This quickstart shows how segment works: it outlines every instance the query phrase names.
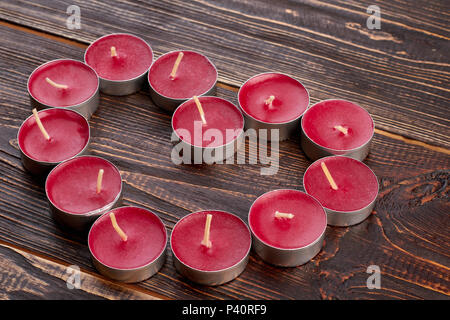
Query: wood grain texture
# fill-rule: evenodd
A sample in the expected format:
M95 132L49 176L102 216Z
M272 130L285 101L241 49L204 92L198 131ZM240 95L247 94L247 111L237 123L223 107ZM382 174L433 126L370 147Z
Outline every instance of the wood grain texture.
M88 300L95 299L125 299L142 300L155 299L155 297L129 289L125 286L116 284L107 280L103 280L94 275L84 272L81 270L79 274L79 288L67 286L67 282L74 284L69 278L74 273L69 270L70 265L62 265L58 263L5 244L0 244L0 285L2 289L0 292L0 299L23 300L39 299L40 300Z
M290 74L302 81L309 90L313 102L329 98L342 98L357 102L370 111L378 128L428 143L448 148L450 131L448 114L450 65L447 53L450 49L448 21L448 3L437 1L421 1L413 5L403 1L348 1L344 0L278 1L275 6L270 0L234 0L156 1L152 2L123 0L114 2L92 1L72 1L81 8L81 30L69 30L66 26L66 1L41 1L7 0L0 3L0 19L65 37L86 45L100 36L114 32L129 32L139 35L151 43L157 55L180 48L199 50L212 59L219 69L220 82L238 87L247 79L255 74L274 70ZM382 20L381 30L366 29L367 6L380 5Z
M0 251L15 270L24 270L24 279L30 283L57 283L56 290L70 297L61 276L62 267L54 265L77 265L92 278L91 292L80 292L80 298L129 298L155 296L171 299L371 299L446 299L450 294L448 228L450 164L450 155L385 135L376 133L367 163L380 179L381 191L374 212L365 222L350 228L327 228L324 249L309 264L295 268L278 268L268 265L253 253L245 272L233 282L217 287L204 287L185 280L175 271L170 251L166 262L159 274L142 283L130 285L114 284L115 288L123 288L123 293L109 292L111 283L96 273L91 263L84 235L75 235L64 232L50 218L41 182L34 180L21 166L16 137L19 126L31 112L26 91L26 80L34 68L45 61L61 57L80 59L84 49L32 33L0 26L3 40L0 44L0 189L0 241L33 253L39 260L16 249L0 247ZM245 220L251 203L261 194L270 190L284 187L301 189L303 173L310 163L300 149L298 136L280 144L280 169L276 175L264 177L259 174L262 165L174 165L170 159L170 117L153 104L147 91L125 97L102 96L99 108L90 121L92 138L91 153L104 157L117 165L124 180L124 203L148 208L159 215L170 232L175 223L187 213L212 207L233 212ZM45 294L46 287L16 285L5 294L12 298L37 298ZM382 290L368 290L366 286L366 268L373 264L379 265L382 273ZM236 91L220 85L217 95L236 103ZM250 158L255 158L258 150L246 145ZM30 287L35 290L30 294L21 290ZM12 275L6 268L6 280ZM36 262L24 264L23 259Z

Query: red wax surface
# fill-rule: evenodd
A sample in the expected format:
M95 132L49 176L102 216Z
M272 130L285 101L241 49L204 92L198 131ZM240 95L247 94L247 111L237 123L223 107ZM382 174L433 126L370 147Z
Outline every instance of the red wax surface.
M170 76L175 62L180 51L165 54L158 58L151 67L149 73L149 82L153 89L161 95L174 99L187 99L191 98L195 95L199 96L209 91L215 85L217 78L217 72L213 64L204 56L198 53L190 51L182 51L184 55L178 68L175 78L171 80Z
M240 89L238 96L239 103L244 112L254 118L263 122L272 123L285 123L296 119L302 115L306 110L309 104L309 94L303 85L296 80L284 74L272 73L264 73L256 76L248 80ZM272 103L272 107L269 107L265 102L272 94L275 98Z
M378 182L376 176L366 165L359 161L347 157L337 156L321 158L309 166L304 175L303 181L304 187L306 192L314 197L325 207L336 211L349 212L361 209L367 206L376 199L378 192ZM321 161L325 163L339 190L332 189L321 167Z
M96 73L84 63L74 60L64 59L60 60L51 61L40 66L32 73L28 81L28 89L32 97L45 105L55 107L64 107L77 105L91 98L97 91L99 79ZM56 83L69 86L66 89L56 88L46 81L47 77Z
M268 192L259 197L252 206L249 213L249 225L255 236L268 245L281 249L295 249L304 247L316 241L322 234L326 227L326 214L318 201L301 191L285 189L281 189ZM292 219L275 217L275 211L294 214Z
M46 140L39 128L37 124L34 116L30 116L22 125L19 130L18 137L18 142L21 149L29 158L43 162L60 162L75 156L83 150L89 141L89 128L87 120L82 116L76 112L66 109L51 108L37 112L43 125L50 137L50 140Z
M215 271L225 269L233 266L244 259L250 249L251 243L251 236L247 227L243 221L236 216L226 212L220 211L202 211L187 215L178 222L172 231L171 242L171 246L174 253L179 260L186 265L192 268L204 271ZM209 248L201 244L204 236L204 231L207 214L212 214L210 230L210 235L211 247Z
M187 101L178 107L174 113L172 119L172 125L178 136L184 141L190 144L201 147L217 147L228 143L232 141L243 131L244 119L239 109L230 102L224 99L216 97L198 97L205 115L206 125L203 125L199 111L193 99ZM211 136L208 136L207 132L210 128L215 130L210 130ZM219 134L215 135L214 133L217 129Z
M102 263L110 267L118 269L132 269L144 266L152 262L161 255L165 249L167 240L167 234L164 225L156 214L144 209L135 207L119 207L101 216L93 225L89 233L88 240L89 248L94 257ZM123 241L112 225L109 214L113 211L118 224L127 236L127 241Z
M48 199L58 208L66 212L74 214L84 214L102 208L116 200L120 192L122 180L119 171L108 161L99 157L87 156L80 156L63 162L54 168L47 177L45 188ZM97 194L96 190L98 173L100 169L104 169L101 192Z
M309 108L302 118L302 127L306 135L317 144L324 147L336 150L349 150L357 148L363 145L370 140L374 132L374 125L373 120L369 113L361 107L348 101L342 100L326 100L318 103ZM348 129L347 135L333 127L340 125Z
M88 47L85 53L85 62L89 65L96 71L101 78L116 81L133 79L145 73L151 66L153 59L153 53L151 48L145 41L138 37L127 34L112 34L99 38ZM111 47L116 47L117 56L111 57Z

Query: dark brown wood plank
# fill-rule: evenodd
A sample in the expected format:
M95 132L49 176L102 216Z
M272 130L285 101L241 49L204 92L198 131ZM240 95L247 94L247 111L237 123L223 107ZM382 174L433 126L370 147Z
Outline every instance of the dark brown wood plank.
M114 32L128 32L140 35L151 43L157 54L181 48L199 50L208 55L218 66L221 82L238 87L253 74L274 70L288 73L302 81L310 91L313 101L337 97L352 100L367 108L373 115L378 128L432 144L448 148L450 135L448 114L450 65L447 53L450 49L448 21L448 3L437 1L420 1L413 4L403 1L346 1L342 0L308 1L278 1L276 5L270 0L255 0L249 1L231 0L161 1L153 2L121 0L113 3L98 1L76 1L81 8L82 26L81 30L68 30L65 23L67 3L63 1L6 1L0 2L0 18L87 44L102 35ZM376 3L381 7L382 23L381 30L366 29L367 7Z
M325 245L321 253L308 264L295 268L276 268L263 263L253 252L247 269L238 279L222 286L210 288L191 283L182 278L174 269L170 253L160 273L140 284L126 286L134 292L155 293L165 298L188 299L237 299L402 298L446 298L449 294L448 224L448 196L450 154L436 151L432 146L412 144L377 131L367 163L380 178L382 190L373 215L361 224L351 228L328 228ZM298 137L281 143L279 172L275 176L263 177L259 175L260 165L176 166L170 161L170 116L154 106L147 92L124 97L102 96L99 109L90 121L92 128L92 153L106 158L117 164L124 178L124 203L148 208L160 215L169 231L179 218L192 211L212 207L233 212L245 220L252 201L268 190L285 187L301 189L302 175L309 163L300 149ZM20 123L31 113L26 90L26 80L30 72L42 62L60 57L81 58L83 48L2 26L3 41L0 45L0 136L0 240L36 253L43 259L69 265L79 265L87 274L97 274L90 261L84 235L69 235L55 225L50 218L42 185L25 172L20 163L16 137ZM366 268L373 264L379 265L382 272L382 289L374 291L366 288ZM236 92L223 86L218 88L218 95L236 102ZM103 290L103 285L98 283L99 290ZM251 157L257 150L251 149Z
M0 299L5 300L32 300L36 299L43 300L74 300L113 299L154 300L155 297L145 294L135 290L129 290L126 286L121 286L109 281L101 279L95 275L80 271L77 275L79 282L70 277L74 275L75 266L63 265L38 256L14 247L4 244L0 244L0 285L2 289L0 293Z

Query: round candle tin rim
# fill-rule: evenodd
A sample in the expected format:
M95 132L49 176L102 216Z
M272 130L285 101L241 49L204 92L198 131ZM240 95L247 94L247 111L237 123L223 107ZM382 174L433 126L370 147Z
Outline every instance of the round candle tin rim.
M194 144L188 142L182 139L181 138L175 130L173 122L174 116L178 110L179 109L184 105L194 99L192 98L191 98L185 101L177 107L173 113L171 120L171 122L172 130L179 139L185 143L192 147L204 149L209 150L226 147L232 144L239 139L240 136L244 133L245 121L245 120L239 107L238 107L233 103L223 98L215 96L199 96L198 99L200 100L203 98L212 98L224 101L230 104L236 108L240 115L242 120L242 127L239 127L240 131L240 132L235 138L228 142L224 144L217 146L212 147L210 146L198 146Z
M88 147L90 143L91 135L90 125L88 120L79 112L75 110L66 108L64 107L56 107L52 108L45 109L38 111L38 113L41 112L46 111L53 112L49 110L62 110L66 112L73 112L80 116L87 123L88 133L88 138L86 143L84 146L78 153L71 157L63 160L61 161L52 162L39 160L32 157L24 151L20 144L19 135L21 131L22 127L30 118L34 117L34 115L33 114L27 117L19 128L17 135L17 140L18 146L21 152L28 158L33 161L38 162L44 165L48 165L50 166L55 165L55 166L62 162L73 159L83 153Z
M174 50L167 52L159 56L149 68L148 71L147 81L151 89L155 92L160 96L166 99L180 102L181 103L188 100L192 99L192 97L180 98L174 98L164 95L157 90L153 87L150 81L150 77L151 69L155 64L157 60L158 60L162 57L176 52L188 52L197 54L202 56L211 64L214 69L216 73L216 79L212 85L206 90L200 94L196 95L199 97L202 96L210 91L216 86L218 79L218 71L216 67L212 61L205 55L199 52L192 50Z
M304 189L307 194L315 198L319 203L321 202L314 197L314 196L307 192L304 181L304 177L312 165L319 161L321 161L327 158L340 157L351 159L355 161L359 162L369 169L370 171L374 176L377 183L377 191L375 196L373 200L372 200L365 206L361 208L349 211L342 211L329 208L321 204L325 210L333 211L334 213L345 214L349 214L356 213L369 207L377 200L379 193L379 189L380 187L377 175L376 175L370 167L361 161L344 155L332 155L330 156L323 157L319 159L318 159L309 165L305 172L304 172L302 184Z
M256 198L250 207L248 215L248 224L250 229L252 233L260 242L269 247L278 250L286 252L292 252L305 249L310 247L314 245L321 239L325 232L327 227L327 214L325 209L321 203L315 198L311 195L305 192L295 189L284 188L278 189L271 190L262 194ZM276 192L278 191L294 191L302 193L312 198L322 209L324 213L325 217L325 225L323 230L319 236L315 240L309 244L305 246L293 248L283 248L272 245L263 240L254 232L250 222L250 213L253 206L257 200L268 193Z
M264 124L275 125L282 125L294 122L300 119L306 112L310 107L310 96L309 91L305 85L301 82L292 76L288 74L280 72L264 72L255 75L246 80L240 87L237 94L238 102L240 108L242 112L250 118L251 118L256 121ZM254 78L262 75L266 75L267 74L276 74L286 76L292 79L301 85L305 90L307 94L308 100L307 106L305 110L298 116L294 119L282 122L269 122L257 119L248 113L242 106L240 100L240 93L242 88L246 83Z
M83 217L95 215L103 211L112 204L116 203L120 197L122 193L123 189L123 182L121 174L117 167L110 161L104 158L98 156L92 155L82 155L80 156L76 156L58 163L48 174L45 180L44 187L46 196L48 200L51 204L53 206L60 211L70 216ZM98 158L103 160L109 163L118 173L121 181L120 185L120 189L116 197L112 201L100 208L84 213L76 213L70 212L61 208L53 203L48 194L47 182L53 171L62 165L69 161L72 161L79 158Z
M136 271L147 267L152 264L160 258L165 252L167 248L168 235L167 234L167 229L159 216L155 213L145 208L138 206L121 206L112 209L104 213L95 220L92 224L89 230L87 239L89 251L92 257L96 259L99 263L108 268L112 270L123 271ZM163 228L165 237L164 245L162 250L157 256L157 257L152 260L144 265L136 267L130 268L121 268L113 267L103 262L94 255L89 244L89 240L91 232L95 224L104 216L116 210L122 209L125 208L136 208L144 210L147 213L153 214L161 224Z
M327 101L342 101L351 103L359 107L367 113L372 122L372 124L373 128L372 133L368 140L359 146L349 149L335 149L327 147L324 146L319 144L308 136L306 132L303 128L303 122L304 116L301 120L301 129L307 139L312 143L318 147L322 148L330 152L330 153L337 152L351 152L356 151L363 148L371 142L375 133L375 123L372 116L371 115L367 110L358 104L349 100L343 99L324 99L312 105L305 111L304 115L310 110L314 107L320 103Z
M236 215L228 211L212 209L204 210L197 211L190 213L179 219L172 229L172 232L169 240L171 251L175 258L184 266L193 270L200 272L208 273L210 274L215 273L219 273L227 271L237 266L245 260L248 256L251 250L252 246L252 237L251 239L252 234L250 229L243 219ZM180 221L187 217L192 215L201 213L202 212L220 212L228 214L238 218L247 229L249 236L249 247L247 251L243 257L237 262L231 266L222 269L216 270L205 270L196 268L187 264L180 259L176 254L173 249L172 242L172 238L173 232Z
M151 54L151 62L149 67L143 72L137 76L129 79L118 80L114 80L102 77L99 74L98 77L99 79L115 83L119 83L131 81L135 80L145 75L149 70L153 64L154 60L154 53L149 43L142 38L133 34L127 33L111 33L102 36L96 39L91 43L89 45L86 49L84 55L84 63L92 68L87 62L86 60L86 56L88 51L94 43L103 38L111 36L120 35L126 35L139 39L149 47Z
M100 78L95 70L85 62L79 60L68 58L58 58L60 59L56 59L48 61L40 65L33 70L29 76L27 82L27 90L29 95L36 101L42 105L48 108L66 108L66 109L79 107L80 106L90 101L91 99L95 98L95 95L99 92L100 84ZM93 71L97 78L97 86L96 90L94 90L93 94L87 98L83 101L77 104L66 106L55 106L45 103L38 99L31 93L30 86L30 80L33 74L40 68L46 65L57 61L72 61L83 64L83 65L87 67L91 70Z

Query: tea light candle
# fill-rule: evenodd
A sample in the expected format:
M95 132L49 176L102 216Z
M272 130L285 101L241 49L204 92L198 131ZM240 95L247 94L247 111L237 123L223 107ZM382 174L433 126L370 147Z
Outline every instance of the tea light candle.
M372 211L378 194L379 187L377 178L371 169L363 163L357 160L348 157L340 156L330 156L319 159L309 166L304 175L303 180L304 190L319 201L326 210L328 219L328 224L335 226L349 226L359 223L368 217Z
M213 95L215 92L215 87L218 76L217 70L213 63L205 56L197 52L183 50L185 51L173 51L160 56L153 64L150 68L148 76L151 97L155 104L167 111L172 112L182 103L194 96Z
M374 123L372 118L366 110L354 103L344 100L325 100L317 103L310 107L301 120L302 134L301 144L304 152L310 159L315 160L325 156L336 155L342 155L357 159L362 161L367 155L369 151L370 143L374 134Z
M243 112L247 129L252 128L257 130L262 129L268 129L268 140L275 140L276 136L272 137L270 133L271 129L279 129L279 140L284 140L290 137L291 135L299 126L301 117L308 107L309 103L309 94L305 87L298 81L287 75L279 73L264 73L255 76L246 81L240 89L238 93L238 98L239 104Z
M63 108L53 108L40 111L33 109L33 114L24 121L19 129L17 138L23 165L26 170L36 175L43 175L47 173L60 162L85 153L87 151L90 138L90 128L88 122L82 115L75 111Z
M139 91L142 87L146 80L148 70L153 62L153 52L149 44L139 37L130 34L122 33L116 33L103 36L94 41L87 49L84 57L86 64L90 65L98 74L100 78L100 90L104 93L117 96L126 95Z
M222 98L207 96L202 97L196 97L183 103L177 108L172 117L172 128L185 147L184 150L191 150L191 159L195 160L196 154L203 155L202 160L207 163L219 162L232 156L242 144L242 137L244 125L244 120L241 112L234 104ZM208 155L211 159L204 159L205 150L209 151ZM195 161L195 163L201 163L201 161Z
M248 261L248 256L251 246L251 237L249 229L243 221L238 217L230 213L221 211L200 211L188 215L179 220L173 229L170 242L174 259L175 266L180 273L192 281L206 285L219 285L232 280L242 273Z
M122 186L122 181L119 170L110 162L102 158L94 156L81 156L63 162L56 166L48 175L45 185L45 190L52 214L55 220L62 225L77 231L84 231L96 219L102 214L121 204Z
M264 261L277 266L290 267L301 265L306 263L319 253L322 247L327 221L326 213L319 202L309 195L301 191L288 189L280 189L265 193L255 200L250 209L248 217L249 226L253 236L253 246L256 252Z
M88 244L94 266L102 274L112 279L128 283L140 282L149 278L158 272L161 268L165 260L165 253L167 241L167 231L161 219L155 214L143 208L129 206L125 207L116 208L104 214L93 223L88 235Z
M27 87L31 105L38 110L56 107L62 107L77 111L84 116L89 119L96 110L99 103L99 80L95 71L84 63L76 60L68 59L58 59L43 64L35 69L31 74L28 80Z

